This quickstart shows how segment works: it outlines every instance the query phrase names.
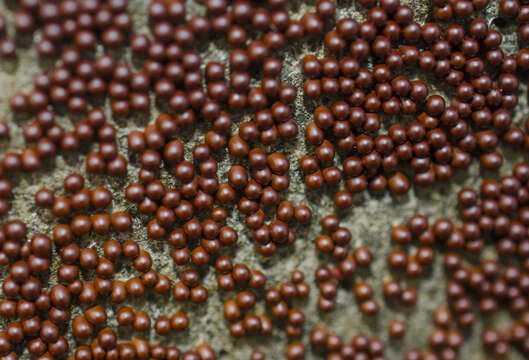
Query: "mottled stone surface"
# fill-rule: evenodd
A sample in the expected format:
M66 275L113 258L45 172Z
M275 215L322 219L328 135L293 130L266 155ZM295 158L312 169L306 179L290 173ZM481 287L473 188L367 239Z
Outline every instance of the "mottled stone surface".
M305 124L312 120L312 112L317 103L298 97L293 112L300 129L298 138L280 146L291 159L290 177L292 182L287 198L297 204L308 202L314 213L312 225L297 227L298 238L293 249L281 252L267 260L257 254L236 210L227 223L239 231L239 243L230 253L236 261L264 271L270 285L287 280L292 269L303 269L312 287L309 300L295 304L303 309L306 318L303 340L307 343L309 331L314 325L322 323L348 340L358 332L376 335L387 341L387 326L393 318L406 319L408 330L404 340L389 342L386 354L391 359L400 359L403 349L426 345L433 310L439 305L446 304L441 253L437 252L436 261L425 277L412 283L421 290L417 306L406 309L389 305L381 298L381 284L391 276L386 266L386 256L392 248L389 237L390 227L403 222L416 211L435 217L444 216L456 220L456 193L463 185L478 189L483 176L498 177L496 173L484 172L475 161L467 171L458 172L452 181L427 190L414 189L405 197L361 195L355 198L355 208L340 213L344 224L351 230L353 237L352 245L366 245L372 252L375 259L369 270L358 272L357 279L365 279L373 285L381 310L376 319L367 319L362 315L350 289L341 288L338 293L336 310L328 314L319 313L316 306L317 290L313 282L314 270L321 264L328 263L329 259L316 253L312 240L320 233L320 218L335 211L331 191L315 192L306 190L296 160L309 149L303 137ZM149 295L143 299L126 303L149 313L153 322L159 316L184 310L189 316L191 323L188 333L159 337L153 333L140 335L167 345L177 345L185 350L203 342L210 343L222 359L247 359L252 348L258 347L266 352L269 359L281 359L287 342L283 332L276 328L269 338L235 340L230 337L222 313L222 302L233 297L234 293L217 293L214 271L209 271L204 284L211 292L206 306L184 305L174 302L171 296ZM46 161L43 170L33 174L18 174L13 177L15 189L8 218L20 218L28 224L29 236L39 232L50 234L57 221L48 211L35 208L33 194L43 185L63 195L62 181L67 174L76 171L86 174L84 156L92 149L83 148L80 154L63 154L51 161ZM98 236L91 234L80 239L80 246L96 248L101 254L102 243L111 238L120 240L133 239L150 252L154 261L154 268L174 280L184 268L174 266L170 254L170 247L166 241L148 239L145 226L150 217L139 214L131 203L124 201L124 186L135 179L139 168L137 158L133 156L129 164L127 178L85 175L88 187L102 185L112 189L114 195L112 211L127 210L133 214L134 226L131 233ZM27 46L20 46L16 62L0 60L0 118L8 121L11 128L11 141L0 141L0 154L8 149L23 149L22 129L28 118L13 116L8 107L9 96L16 91L30 91L34 74L53 66L50 62L39 60L31 39L20 39ZM286 48L279 56L284 59L283 80L296 86L301 94L303 78L300 72L300 61L303 55L309 53L324 55L322 40L309 38ZM109 120L117 126L120 152L126 155L126 138L131 129L141 129L154 120L160 109L153 105L150 114L134 114L125 118L112 118L107 102L105 106ZM500 314L483 323L480 319L462 350L461 360L483 358L480 334L482 325L493 324L499 327L510 322L508 315ZM205 59L227 62L226 44L219 39L200 46ZM137 31L147 31L146 0L129 0ZM365 19L365 11L350 1L338 0L338 17L353 16L359 20ZM426 0L403 0L415 9L417 22L431 21L430 8ZM178 135L185 141L187 150L202 139L204 125L198 125L196 129ZM512 54L517 48L514 26L501 28L505 35L504 50ZM506 173L525 156L502 149L506 159L500 173ZM444 93L447 89L428 73L407 74L427 80L432 92ZM522 121L527 111L526 87L524 83L519 104L514 113L516 121ZM290 6L298 19L305 10L314 8L314 1L300 5L294 0ZM130 263L123 263L116 278L126 279L137 274ZM497 13L497 1L491 1L484 15L492 27ZM62 112L57 120L69 130L79 118ZM223 180L231 160L225 151L218 155ZM203 1L188 1L188 14L203 12ZM114 313L120 307L106 303L110 324L116 326ZM0 12L10 14L12 1L0 2ZM165 185L175 184L172 176L165 169L162 173ZM130 52L114 53L123 60L130 61ZM265 312L264 305L261 300L254 310L258 313ZM54 262L49 282L54 284L56 263ZM249 118L249 113L234 115L237 120ZM383 127L387 127L398 119L385 119ZM492 247L483 254L487 257L495 257ZM72 312L72 318L82 311L78 305ZM132 334L123 330L122 339L128 339ZM509 359L520 359L519 355L511 353ZM69 334L70 346L77 344ZM309 352L307 359L317 358ZM93 274L83 274L87 280ZM399 122L409 122L406 117ZM192 155L186 151L187 160ZM41 35L37 31L35 41ZM133 61L135 67L142 65Z

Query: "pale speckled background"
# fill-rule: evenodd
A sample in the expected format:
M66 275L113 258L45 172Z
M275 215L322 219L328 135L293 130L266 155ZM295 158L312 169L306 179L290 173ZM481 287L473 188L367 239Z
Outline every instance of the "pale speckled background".
M329 191L323 194L305 190L296 160L307 151L304 139L304 127L312 118L312 111L316 104L299 96L292 111L301 129L298 137L281 146L291 159L290 175L292 183L287 198L297 204L308 201L314 213L312 224L298 228L295 249L283 251L268 260L258 256L236 211L227 222L239 232L239 242L235 250L229 253L238 261L264 271L270 285L287 280L292 269L302 269L312 287L309 300L294 304L303 309L306 318L303 340L307 345L310 329L321 322L347 340L360 331L387 340L387 326L393 318L405 319L408 331L402 340L388 342L386 354L389 359L402 358L403 348L426 346L433 310L439 305L446 303L444 292L444 276L441 253L437 252L436 261L427 275L412 283L421 290L417 305L407 309L388 305L381 297L381 283L392 276L386 267L386 256L392 248L388 234L391 226L401 223L414 213L419 212L435 217L457 218L456 193L463 185L478 189L482 176L498 176L494 173L484 172L475 161L467 171L457 172L453 180L430 189L413 189L404 197L362 195L355 198L354 209L341 212L342 223L351 230L353 237L352 245L365 245L373 252L374 260L368 271L359 271L357 278L366 280L373 285L381 310L376 319L367 319L362 315L350 289L339 288L336 310L328 314L318 313L316 303L318 290L313 281L314 270L329 259L316 254L312 240L320 233L320 218L335 211ZM209 271L204 284L211 292L206 306L182 305L173 301L171 297L149 294L148 298L126 303L150 314L152 322L159 316L182 310L188 314L191 323L189 332L160 337L155 334L136 334L167 345L177 345L184 351L200 343L208 343L217 351L219 359L247 359L253 348L260 348L272 359L282 359L287 342L284 333L277 328L269 338L244 338L237 341L230 337L222 313L222 302L233 297L235 293L216 293L215 271ZM3 219L20 218L28 224L29 236L39 232L50 234L57 221L49 212L34 207L33 195L42 185L62 194L62 179L75 170L86 174L84 159L90 149L83 149L80 154L59 155L55 160L45 161L43 170L30 175L18 174L12 178L16 186L8 216ZM147 239L145 226L149 218L136 212L134 204L124 201L123 188L137 177L138 161L133 157L128 166L128 179L90 175L86 176L88 186L104 185L114 191L113 211L126 210L134 214L133 232L103 236L88 235L80 239L80 245L92 247L100 251L104 241L113 238L123 241L129 238L134 239L152 254L155 269L174 280L184 268L174 266L170 254L170 246L163 240ZM14 117L8 106L8 97L16 91L30 91L34 74L52 66L51 62L39 60L30 39L19 39L25 46L19 46L17 59L13 61L0 60L0 118L10 122L11 141L0 141L0 154L8 149L23 149L22 127L30 119ZM303 78L300 72L300 60L304 54L313 53L322 56L324 52L321 39L307 39L286 48L279 56L284 60L283 80L302 90ZM150 114L134 114L127 118L112 119L106 103L105 108L110 121L117 125L120 153L127 154L126 138L131 129L141 129L154 120L159 110L153 105ZM460 359L485 359L480 338L482 323L480 318L462 349ZM134 17L135 29L141 32L147 31L146 0L129 0L129 8ZM206 59L226 62L227 54L225 42L214 40L200 47ZM365 19L365 12L351 1L338 0L337 18L352 16L359 20ZM431 20L429 3L424 0L401 0L416 10L415 20L420 23ZM510 54L517 50L515 25L509 25L501 29L504 35L504 50ZM505 175L525 155L502 149L506 160L500 172ZM525 83L521 89L519 104L515 110L515 121L521 122L528 110ZM438 80L422 73L408 75L426 80L432 92L443 93L446 87L437 87ZM201 139L201 128L179 135L186 140L186 149ZM307 5L294 2L289 5L297 18L315 6L312 0ZM126 279L137 274L130 263L122 264L116 278ZM492 26L497 13L497 1L493 0L483 14ZM65 129L70 129L78 118L63 113L56 116ZM501 313L485 322L500 327L510 322L508 315ZM188 14L203 13L203 1L188 1ZM10 17L13 1L0 1L0 11ZM219 155L223 177L230 160L226 151ZM111 325L115 326L115 312L120 306L106 304ZM131 60L128 51L112 53L125 61ZM166 171L162 174L165 184L172 184L171 176ZM257 314L264 311L263 300L254 307ZM511 351L507 359L522 359L519 354ZM484 252L484 257L495 257L491 247ZM130 334L125 330L120 332L124 341ZM56 262L49 283L54 283ZM78 307L72 311L72 318L82 310ZM319 358L309 351L306 359ZM386 119L384 126L392 123L396 119ZM74 348L75 342L69 334L70 346ZM40 33L36 32L33 39L39 39ZM30 358L26 351L22 358ZM83 274L87 280L92 274Z

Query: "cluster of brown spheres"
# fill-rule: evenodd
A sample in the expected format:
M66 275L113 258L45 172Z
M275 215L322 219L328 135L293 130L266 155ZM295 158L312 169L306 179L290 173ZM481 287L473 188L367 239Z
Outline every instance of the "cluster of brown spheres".
M203 343L185 350L148 340L153 329L157 338L191 331L195 314L178 309L156 318L128 301L163 295L180 306L209 306L211 294L219 295L228 333L234 338L269 338L280 328L288 340L284 355L288 360L304 359L309 351L328 360L386 359L387 343L374 335L356 334L350 342L304 315L311 289L308 277L300 268L272 284L265 271L234 261L236 248L251 243L258 258L285 257L296 249L302 229L312 225L313 215L321 219L321 233L313 242L320 261L311 278L318 288L317 309L321 313L336 311L338 291L350 291L364 317L374 318L381 312L373 284L356 275L369 269L374 257L366 245L358 245L342 219L361 192L402 197L416 186L425 187L452 179L455 172L467 169L476 157L482 169L497 171L503 165L502 144L523 151L529 150L529 119L521 128L513 121L521 84L529 70L529 5L520 0L499 0L497 22L517 21L520 51L509 54L502 46L503 34L482 18L489 0L430 0L433 22L417 23L413 9L397 0L359 0L353 5L366 16L364 21L344 16L334 0L317 0L297 19L288 0L205 0L203 14L190 14L183 0L151 0L146 7L149 33L136 32L128 0L19 0L8 14L0 14L0 60L13 63L31 37L40 58L56 61L56 67L35 76L32 91L14 93L8 101L15 118L20 119L25 149L4 151L0 161L0 216L7 218L0 229L0 265L5 267L0 313L6 324L0 332L0 357L13 360L28 353L36 359L107 360L212 360L221 351ZM418 213L390 230L391 245L386 264L391 277L382 284L383 301L389 306L413 306L418 302L420 278L429 275L437 254L442 254L447 280L445 286L447 304L435 310L426 348L405 349L404 360L455 360L479 316L486 317L501 311L512 315L508 329L489 326L480 334L484 349L497 357L507 356L511 350L529 355L529 165L521 162L507 177L483 180L480 191L464 187L457 195L460 224L445 217L432 221ZM10 215L10 204L19 176L51 166L54 156L75 155L85 165L62 180L63 189L42 187L33 194L36 207L50 210L54 224L51 234L37 233L26 223ZM297 87L288 83L283 59L290 46L304 40L322 46L324 57L307 54L298 60L304 83ZM305 201L289 200L297 167L306 191L331 193L335 211L317 211ZM157 255L133 239L136 231L145 232L150 243L168 242L176 274L164 274L156 270ZM149 115L154 107L163 110L139 131L120 128L124 116ZM229 56L226 62L204 60L210 56L201 50L215 38L221 38ZM398 317L386 324L388 343L406 337L407 323ZM137 168L137 178L116 191L94 180L128 175ZM304 132L305 154L289 153L284 145L295 141ZM310 107L314 117L304 125L295 112L298 104ZM0 141L7 142L15 136L8 121L0 121ZM200 136L191 148L185 134L196 129ZM118 49L129 49L133 62L116 56ZM249 359L263 360L269 355L255 348ZM65 113L77 120L72 127L59 120ZM216 288L205 282L210 270L215 271ZM440 86L432 87L422 76L435 77ZM491 242L497 258L484 254ZM85 246L87 238L96 239L97 245ZM116 307L114 323L107 306ZM108 97L109 113L100 103ZM120 277L124 268L130 278Z
M527 147L527 137L520 128L512 124L511 110L518 102L517 90L520 82L516 72L527 69L523 49L515 56L507 56L501 48L502 34L492 29L479 17L471 18L466 26L456 23L446 26L433 22L420 25L413 20L413 10L397 1L366 1L364 5L369 9L366 22L359 22L352 18L341 18L325 36L325 47L332 55L321 58L307 54L302 60L302 70L305 75L304 94L311 99L330 98L329 106L319 104L314 111L314 121L307 125L305 135L307 142L314 146L314 155L306 155L299 160L308 187L317 189L326 186L336 187L334 202L339 209L350 207L353 203L353 195L368 190L375 194L390 190L393 194L401 195L409 192L411 181L418 186L428 186L451 178L455 170L468 168L474 156L478 157L483 168L498 169L503 163L502 155L496 150L501 138L507 144L518 147ZM413 67L420 71L433 72L438 79L454 89L452 98L430 93L430 89L424 81L410 79L400 73ZM487 1L472 5L471 1L442 1L431 1L436 6L460 8L468 5L470 13L487 5ZM387 133L380 133L382 120L398 117L411 117L407 125L397 122L387 126ZM510 3L519 1L502 1L501 10ZM372 68L367 67L367 60L373 61ZM338 189L343 180L346 189ZM465 11L457 16L468 16Z
M329 330L324 326L319 325L313 328L310 334L310 344L316 353L325 356L325 359L335 360L340 359L377 359L384 358L385 346L384 342L376 337L370 337L361 333L354 335L351 341L345 343L341 336Z

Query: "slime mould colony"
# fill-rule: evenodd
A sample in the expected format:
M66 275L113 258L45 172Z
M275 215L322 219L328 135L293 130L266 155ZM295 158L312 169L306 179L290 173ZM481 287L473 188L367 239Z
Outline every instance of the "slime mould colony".
M437 284L446 295L446 305L434 309L433 324L425 324L424 346L402 347L399 358L407 360L457 360L466 341L478 335L485 354L498 357L529 355L529 164L517 163L509 176L497 175L504 161L500 145L521 153L529 151L529 120L520 128L512 121L529 67L529 2L525 0L429 0L427 22L417 20L414 6L399 0L311 1L306 4L284 0L205 0L196 13L182 0L152 0L134 15L127 0L11 0L0 20L0 60L7 67L32 48L39 60L54 65L34 77L33 90L9 94L10 117L30 119L24 122L0 121L0 141L7 144L20 136L24 148L5 147L0 160L0 263L2 270L0 353L3 359L131 360L135 359L206 360L235 357L206 343L209 337L177 347L168 340L173 332L184 338L201 308L212 308L211 297L225 293L216 310L225 319L218 321L233 342L254 340L250 360L322 358L329 360L386 359L388 342L403 340L409 324L396 317L372 334L359 333L348 340L330 330L323 317L337 309L338 290L351 293L355 301L348 303L370 319L379 316L381 301L412 309L421 294L416 282L429 271L438 253L443 259L446 282ZM465 187L457 192L459 222L417 214L391 229L386 269L395 276L383 282L378 296L372 283L356 277L375 260L368 244L352 246L351 230L341 222L345 214L362 210L361 201L353 211L354 198L365 192L376 198L390 192L393 202L413 189L433 186L468 168L474 162L497 179L482 179L480 191ZM64 177L61 190L40 186L26 200L56 221L50 233L39 233L13 211L15 178L55 167L54 158L76 157L79 170ZM308 277L298 268L272 285L266 271L234 260L234 253L249 245L259 261L290 256L298 241L308 241L321 260ZM323 49L293 60L303 83L293 85L285 72L287 48L305 42ZM485 11L495 11L494 22L516 25L518 48L510 54L503 46L502 26L483 19ZM331 194L333 205L318 209L309 198L288 199L294 185L312 193ZM501 311L510 315L508 327L487 326L477 334L470 332L476 322ZM140 305L162 296L175 304L173 313L153 315ZM321 214L321 232L309 240L298 237L299 230L311 226L315 214ZM220 40L228 56L222 60L206 60L209 44ZM283 341L283 353L271 354L257 342L275 336ZM174 273L162 273L155 264L164 248L174 263ZM119 191L92 183L92 179L126 179ZM120 126L126 117L146 116L147 121L133 129ZM314 113L306 123L297 114L296 105L302 102ZM288 150L288 143L301 138L307 149L301 153ZM146 248L137 238L140 231L152 242L168 246ZM146 30L135 31L136 15L145 18ZM320 318L306 317L306 307L317 306ZM183 135L193 131L199 140L190 147ZM111 211L116 202L125 203L130 211ZM498 260L480 256L489 245ZM242 233L226 221L240 218ZM82 238L105 239L84 247ZM426 79L431 77L443 92L435 91ZM128 279L121 276L124 267L130 268ZM164 109L151 117L152 108ZM355 8L355 16L343 15ZM66 115L72 122L58 121Z

